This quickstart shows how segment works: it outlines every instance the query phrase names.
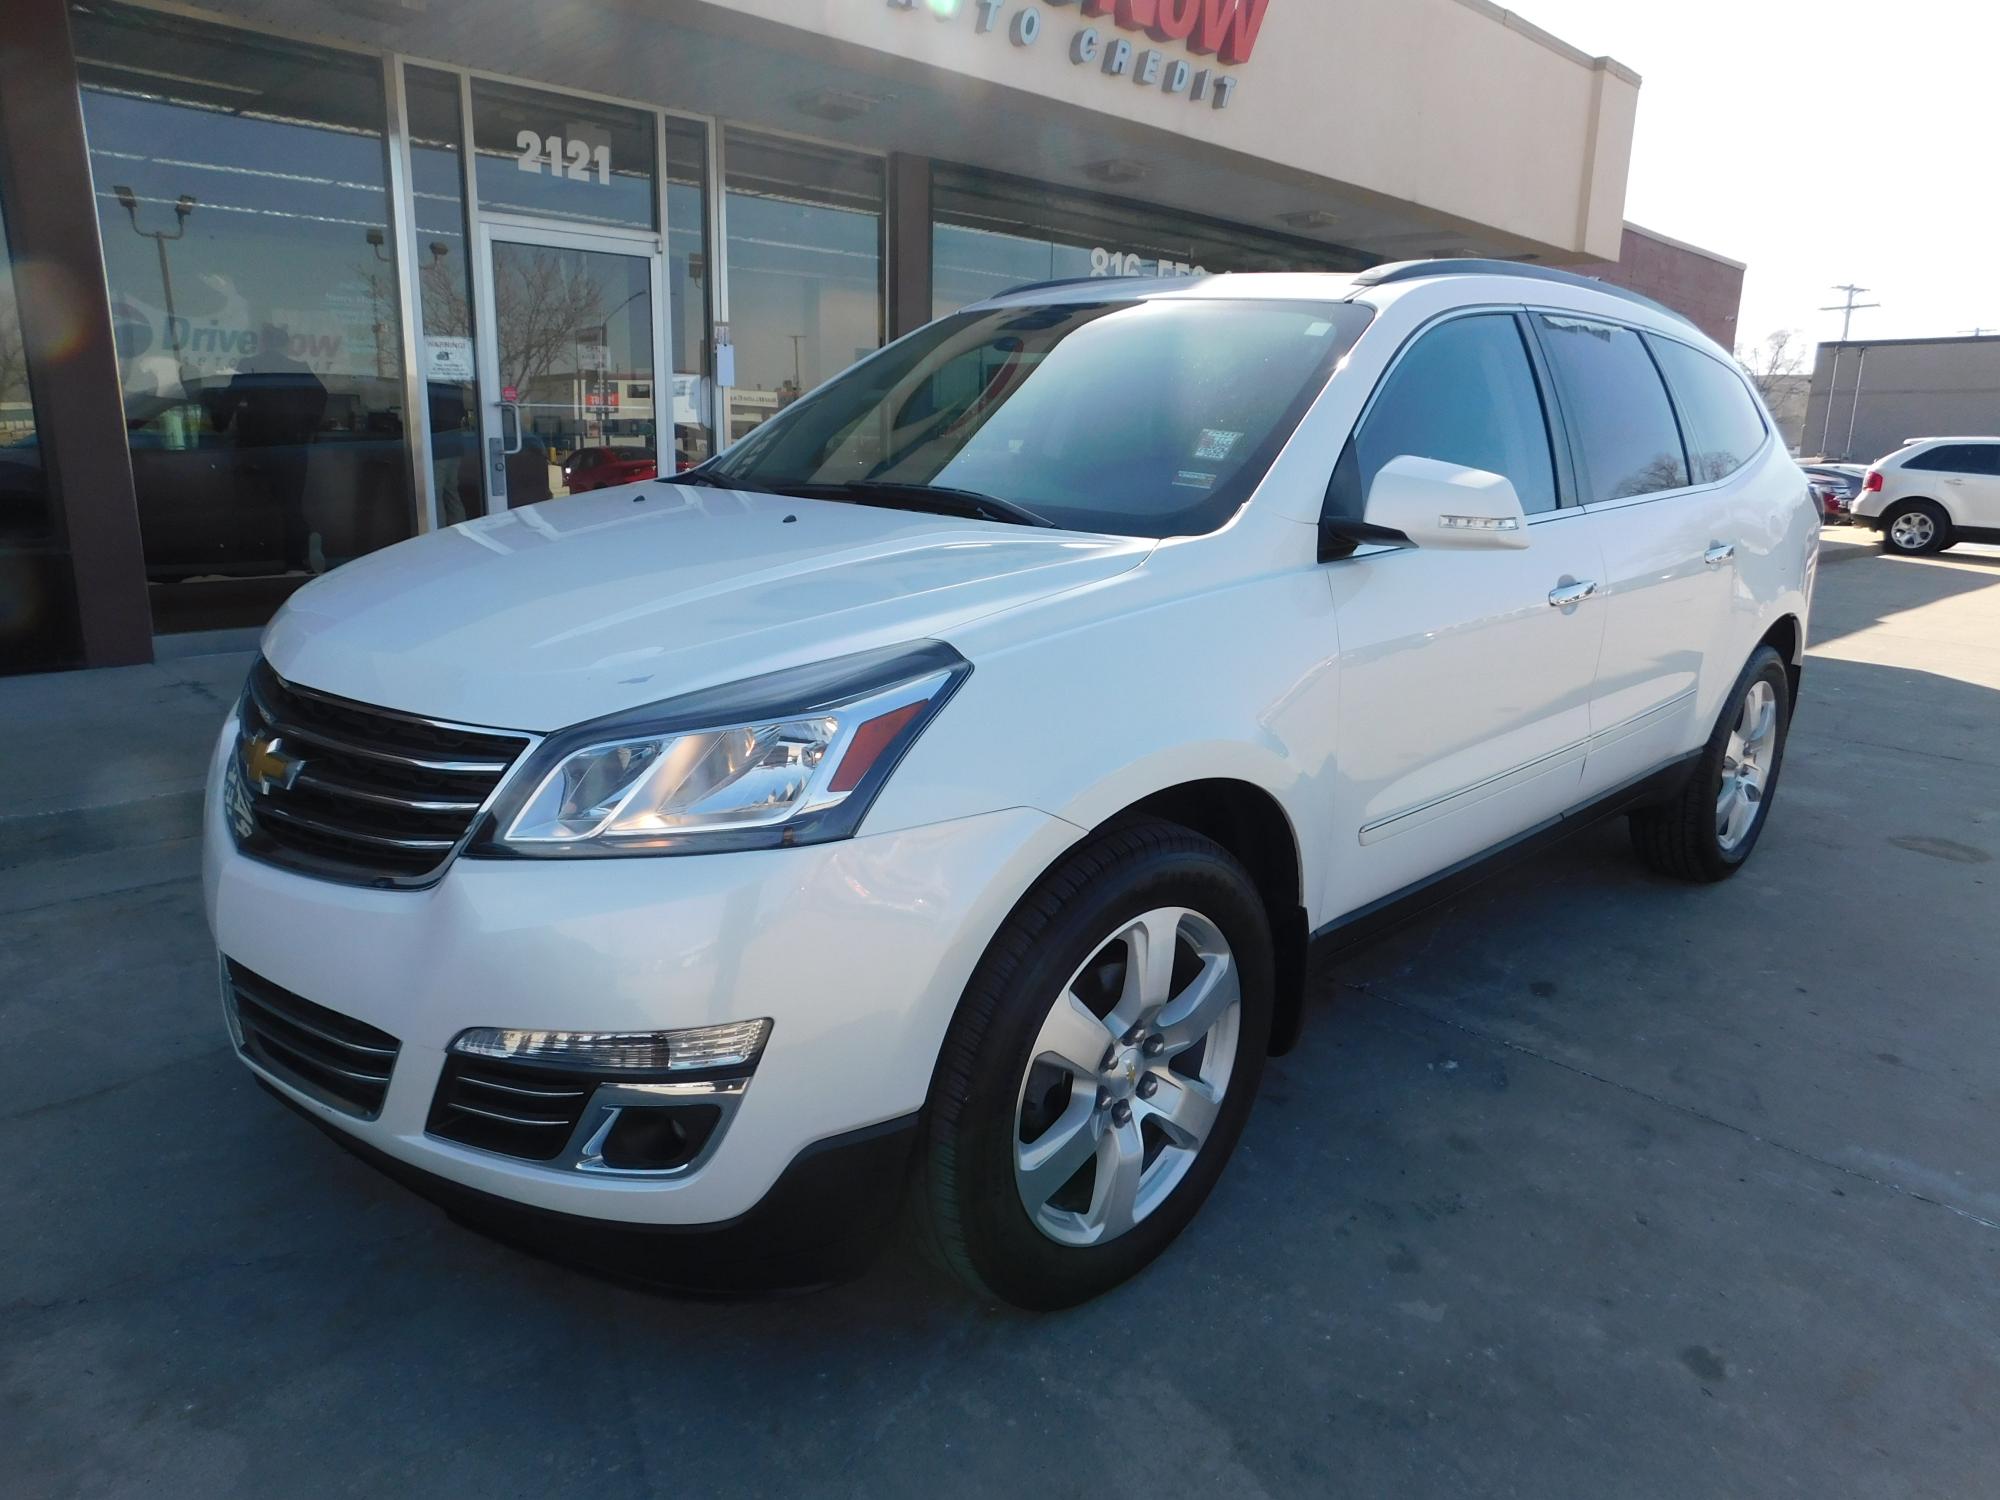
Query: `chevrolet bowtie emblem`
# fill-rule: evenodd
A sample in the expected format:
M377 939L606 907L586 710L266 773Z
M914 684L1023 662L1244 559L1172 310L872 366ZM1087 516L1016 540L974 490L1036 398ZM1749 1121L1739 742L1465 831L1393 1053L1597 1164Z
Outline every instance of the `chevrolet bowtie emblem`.
M279 737L272 735L250 739L243 748L243 767L245 776L260 794L267 794L274 789L290 790L304 767L305 761L286 752Z

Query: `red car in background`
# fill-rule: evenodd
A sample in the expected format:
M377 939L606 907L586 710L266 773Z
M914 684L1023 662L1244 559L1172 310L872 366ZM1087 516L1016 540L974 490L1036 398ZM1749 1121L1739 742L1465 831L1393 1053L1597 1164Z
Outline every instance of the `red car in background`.
M657 477L658 467L656 452L648 448L593 447L579 449L563 461L562 470L567 491L574 494Z

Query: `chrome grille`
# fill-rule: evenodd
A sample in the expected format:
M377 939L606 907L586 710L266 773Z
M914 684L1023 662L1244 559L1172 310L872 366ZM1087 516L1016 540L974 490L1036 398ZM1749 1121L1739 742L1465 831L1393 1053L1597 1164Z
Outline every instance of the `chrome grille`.
M238 1045L246 1057L292 1086L330 1106L364 1119L375 1119L381 1110L400 1045L395 1036L299 997L227 958L223 961L226 1002L230 1008Z
M525 736L439 723L290 685L259 659L244 694L240 737L230 779L228 810L239 846L252 855L313 874L360 884L421 885L438 876L502 777L530 742Z

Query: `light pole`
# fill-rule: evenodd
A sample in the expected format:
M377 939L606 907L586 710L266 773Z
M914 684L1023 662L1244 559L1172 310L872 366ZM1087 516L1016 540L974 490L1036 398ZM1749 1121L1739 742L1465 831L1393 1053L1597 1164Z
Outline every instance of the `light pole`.
M114 195L127 213L134 233L154 240L158 256L170 346L177 355L182 351L174 304L166 243L185 236L188 218L198 203L193 195L181 194L174 205L177 223L174 232L141 230L138 223L138 199L129 185L114 185Z

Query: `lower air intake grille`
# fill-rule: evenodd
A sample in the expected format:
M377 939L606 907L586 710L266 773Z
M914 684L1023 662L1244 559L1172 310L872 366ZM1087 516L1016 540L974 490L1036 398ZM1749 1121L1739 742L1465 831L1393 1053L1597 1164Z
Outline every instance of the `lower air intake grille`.
M429 1134L520 1159L547 1161L561 1154L570 1141L596 1083L594 1077L572 1071L540 1068L515 1062L452 1055L447 1061L426 1128Z
M224 960L227 994L237 1025L242 1053L254 1063L304 1093L346 1113L371 1121L380 1114L400 1045L396 1037L292 994L231 960Z

